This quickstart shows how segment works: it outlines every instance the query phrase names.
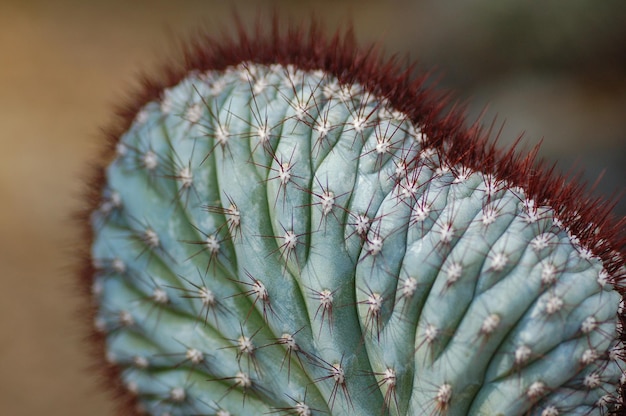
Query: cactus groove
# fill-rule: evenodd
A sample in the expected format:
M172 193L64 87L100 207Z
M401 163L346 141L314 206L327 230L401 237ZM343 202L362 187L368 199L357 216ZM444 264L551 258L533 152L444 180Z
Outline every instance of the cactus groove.
M593 211L576 212L575 203L542 196L541 185L561 196L578 192L549 181L519 179L531 169L511 153L501 154L462 129L454 116L442 118L430 92L408 87L410 98L420 102L410 109L392 93L336 69L360 64L355 54L338 64L318 59L342 48L336 38L315 61L283 49L289 38L260 41L258 52L245 33L236 53L206 60L135 106L124 130L113 136L115 149L93 192L94 208L89 214L91 263L85 270L92 291L94 325L110 368L137 411L157 415L422 415L542 415L603 414L620 409L623 360L620 314L623 261L618 247L605 248L619 237L598 231L602 217L584 226L579 219L593 218ZM308 44L292 32L291 40L303 48ZM487 156L481 171L477 155ZM505 170L507 163L520 172Z

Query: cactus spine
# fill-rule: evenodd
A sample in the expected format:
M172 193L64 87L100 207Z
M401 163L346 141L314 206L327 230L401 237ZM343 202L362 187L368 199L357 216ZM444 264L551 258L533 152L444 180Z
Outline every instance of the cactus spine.
M307 43L293 33L291 38L255 41L250 39L209 51L198 62L159 93L140 100L124 130L114 135L115 151L96 191L97 207L89 214L92 240L88 275L93 294L95 326L109 362L139 411L157 415L357 414L522 415L602 414L619 408L622 355L619 280L623 270L620 253L597 250L611 240L592 236L563 205L553 206L536 190L539 179L525 181L492 160L497 156L521 171L523 162L489 149L476 153L485 144L458 125L456 118L442 120L430 96L399 76L394 79L409 92L392 92L381 69L372 58L332 54L343 48L336 40L307 58ZM360 64L381 74L370 83L355 71ZM485 155L484 170L478 169L477 154ZM338 71L350 67L354 74Z

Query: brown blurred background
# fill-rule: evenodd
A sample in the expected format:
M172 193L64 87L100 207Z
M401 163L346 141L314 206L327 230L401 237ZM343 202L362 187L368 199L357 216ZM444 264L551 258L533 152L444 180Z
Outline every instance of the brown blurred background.
M488 105L486 120L506 121L501 140L504 145L525 130L525 147L529 147L544 139L541 154L565 170L579 166L591 182L606 169L598 192L608 194L625 191L626 131L626 4L623 0L579 1L546 0L539 2L435 0L374 2L341 0L232 2L216 1L48 1L0 0L0 253L0 415L111 415L113 407L97 384L98 376L86 370L88 362L77 309L80 302L69 267L73 260L69 248L78 235L69 215L81 205L78 197L87 164L97 155L100 128L110 122L112 105L124 96L136 73L170 56L172 34L183 35L205 23L209 30L229 22L233 3L246 19L260 11L276 8L280 13L300 18L314 13L332 29L351 21L361 42L382 41L387 51L419 60L421 68L436 67L442 87L454 89L461 101L469 100L469 115L476 116ZM624 216L626 208L623 197L616 211Z

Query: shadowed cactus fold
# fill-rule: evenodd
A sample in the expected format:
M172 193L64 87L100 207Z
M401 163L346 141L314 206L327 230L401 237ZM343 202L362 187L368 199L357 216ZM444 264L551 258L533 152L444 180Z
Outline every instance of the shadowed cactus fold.
M458 116L441 116L436 97L372 54L355 53L346 39L316 40L319 33L313 28L308 42L301 32L270 40L264 37L195 48L185 69L161 84L148 84L141 99L127 112L124 127L112 135L115 149L94 193L94 210L90 215L92 264L85 269L93 292L95 327L115 375L138 410L157 415L378 415L525 415L604 414L619 408L622 355L619 280L624 272L618 228L611 229L604 210L577 206L578 189L533 174L531 160L492 150L476 129L465 130Z

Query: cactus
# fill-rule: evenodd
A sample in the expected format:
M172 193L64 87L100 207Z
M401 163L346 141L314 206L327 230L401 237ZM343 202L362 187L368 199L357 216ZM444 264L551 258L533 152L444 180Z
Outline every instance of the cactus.
M204 39L188 49L184 67L168 70L165 80L147 82L135 102L124 109L122 124L110 132L111 144L90 190L91 205L87 211L89 251L82 275L91 292L94 335L110 377L134 412L158 415L423 415L526 415L603 414L621 409L621 280L624 272L620 224L611 221L607 207L533 164L533 158L495 150L479 127L466 128L461 115L442 112L445 100L371 49L359 53L349 35L325 39L316 27L268 36L240 31L239 39Z

